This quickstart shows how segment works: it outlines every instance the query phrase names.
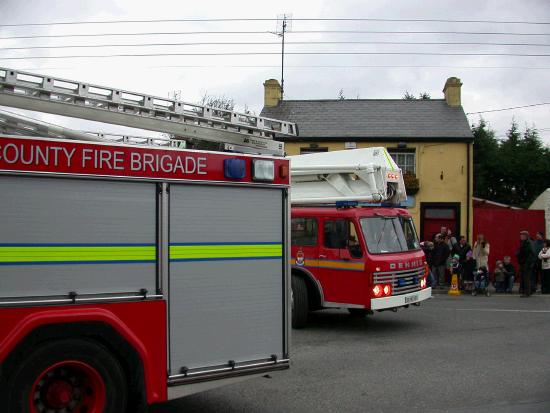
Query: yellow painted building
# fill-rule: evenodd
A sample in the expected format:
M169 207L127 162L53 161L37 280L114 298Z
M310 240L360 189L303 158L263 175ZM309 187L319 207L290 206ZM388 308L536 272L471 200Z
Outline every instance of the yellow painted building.
M282 100L279 82L273 79L264 82L264 107L260 115L296 122L298 127L299 137L284 138L286 152L290 155L305 153L380 146L386 147L404 172L409 200L405 203L412 214L422 239L430 239L443 226L451 227L456 235L463 234L471 241L472 228L473 152L473 137L461 103L461 90L462 84L458 78L452 77L446 80L442 99L418 100L388 99L313 100Z

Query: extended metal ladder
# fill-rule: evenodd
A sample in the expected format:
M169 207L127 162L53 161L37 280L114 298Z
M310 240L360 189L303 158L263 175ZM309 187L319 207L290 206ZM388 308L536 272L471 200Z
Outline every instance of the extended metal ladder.
M93 132L85 132L63 127L42 121L19 114L7 111L0 110L0 133L11 135L36 136L41 137L49 137L61 139L71 139L87 141L110 142L152 146L186 148L186 140L173 139L161 137L149 137Z
M224 145L226 150L245 151L284 156L284 144L274 140L276 135L284 135L297 136L297 131L294 123L220 109L207 106L90 84L4 68L0 68L0 105L65 116L172 134L178 137L214 142Z

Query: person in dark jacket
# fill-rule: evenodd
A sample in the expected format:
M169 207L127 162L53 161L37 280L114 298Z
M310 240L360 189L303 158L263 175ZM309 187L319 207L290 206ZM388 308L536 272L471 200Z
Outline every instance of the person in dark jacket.
M501 260L497 260L495 265L494 276L494 283L495 289L497 293L505 293L506 291L506 271L504 268L503 262Z
M455 254L459 256L460 264L463 265L466 260L466 256L467 252L471 250L471 246L467 243L466 237L462 235L462 236L459 237L459 241L453 245L452 252L453 256Z
M449 256L450 252L449 248L445 241L440 234L437 234L435 239L434 248L432 254L432 272L435 279L435 283L441 286L445 284L446 261Z
M468 252L472 250L470 245L468 244L465 236L461 235L458 242L455 244L453 246L451 254L459 256L459 261L461 269L460 279L464 281L464 268L466 260L466 256Z
M425 254L427 264L429 269L428 282L428 286L431 287L435 287L435 280L432 271L432 257L433 253L434 245L431 241L425 241L420 243L422 249Z
M511 262L511 257L509 256L505 256L503 260L503 266L505 271L506 279L506 292L511 294L513 292L513 288L516 274L516 269L512 263Z
M536 258L534 247L529 235L528 231L520 231L520 247L517 253L518 262L520 266L520 270L522 297L529 297L532 293L531 281Z

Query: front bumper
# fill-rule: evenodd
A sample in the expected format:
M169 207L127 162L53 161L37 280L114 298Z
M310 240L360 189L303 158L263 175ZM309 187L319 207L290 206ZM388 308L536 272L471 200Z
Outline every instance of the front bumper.
M431 287L429 287L424 289L410 293L400 295L381 298L377 298L371 299L371 310L378 310L394 308L401 307L407 305L422 302L432 297L432 291Z

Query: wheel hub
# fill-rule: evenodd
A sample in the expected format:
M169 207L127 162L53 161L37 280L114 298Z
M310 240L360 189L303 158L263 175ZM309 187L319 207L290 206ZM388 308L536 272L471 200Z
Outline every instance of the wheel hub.
M51 407L58 409L64 408L68 406L70 402L73 398L73 388L68 382L59 380L52 383L47 390L45 396L46 400Z
M47 369L38 377L33 386L31 394L31 413L102 413L105 403L105 387L98 372L92 367L87 364L76 361L68 361L55 364Z

